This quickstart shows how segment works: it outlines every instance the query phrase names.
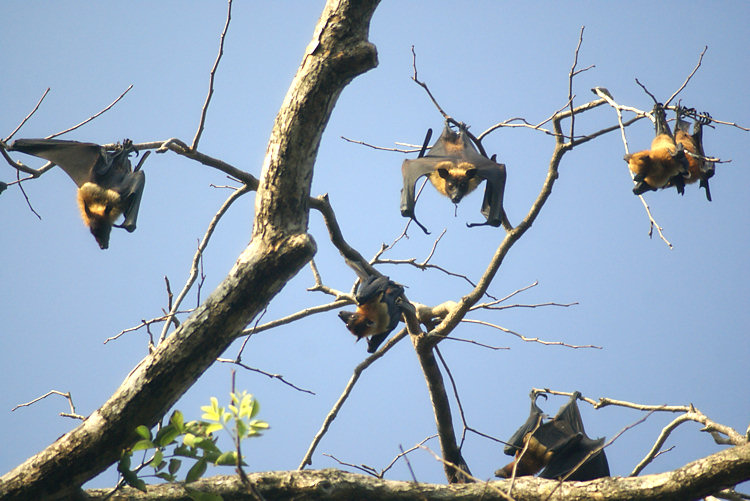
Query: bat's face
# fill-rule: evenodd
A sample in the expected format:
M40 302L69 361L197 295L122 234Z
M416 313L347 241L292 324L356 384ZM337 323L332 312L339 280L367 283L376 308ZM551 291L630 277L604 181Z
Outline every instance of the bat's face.
M481 180L476 175L478 170L470 164L464 162L455 167L450 168L438 167L436 171L443 184L442 187L435 186L455 204L458 204L465 196L476 188Z

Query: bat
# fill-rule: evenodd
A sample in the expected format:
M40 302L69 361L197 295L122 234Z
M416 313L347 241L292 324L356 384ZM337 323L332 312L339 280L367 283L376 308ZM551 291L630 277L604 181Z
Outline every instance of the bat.
M675 137L676 144L681 144L686 154L688 165L688 174L684 178L684 183L691 184L700 180L700 187L705 188L708 201L711 201L711 195L708 180L715 174L715 167L713 162L704 161L705 156L702 141L703 126L710 124L711 118L709 114L705 112L697 116L693 124L693 133L690 135L690 124L682 118L689 114L695 115L695 110L678 107L676 112Z
M640 195L648 191L672 186L676 187L679 193L684 193L684 185L683 174L688 172L688 163L682 144L677 144L667 122L663 105L657 103L653 110L655 121L656 135L651 144L651 149L625 155L624 159L628 164L629 168L634 175L634 180L636 184L633 189L633 194Z
M402 166L403 184L400 209L402 216L411 218L424 232L430 234L427 230L417 219L415 213L415 183L421 177L426 175L439 192L450 199L454 204L458 204L466 195L476 189L482 181L487 180L481 210L486 219L485 223L466 224L470 227L488 225L497 227L507 220L503 207L503 198L506 179L505 165L497 163L479 152L467 134L467 130L464 124L459 125L459 132L454 132L447 123L441 135L425 155L424 151L431 134L430 130L418 158L404 160Z
M374 353L378 347L395 328L398 324L401 317L401 301L404 291L403 286L392 281L386 276L379 276L371 275L361 281L355 296L357 307L355 312L341 311L338 315L352 334L356 336L358 340L364 337L368 338L368 353Z
M145 182L145 173L139 170L149 152L144 155L135 169L131 169L129 154L135 151L130 140L126 139L111 153L98 144L52 139L18 139L12 143L8 149L39 157L50 161L61 167L78 186L77 198L83 221L89 228L102 250L108 248L110 233L113 226L122 228L132 233L136 228L137 217ZM114 225L115 220L121 215L125 218L121 225Z
M561 407L555 417L546 422L543 421L544 415L536 404L536 392L531 392L532 404L529 419L513 434L504 450L505 454L516 456L514 461L495 472L498 477L509 478L516 464L516 476L533 475L541 470L540 478L586 481L610 475L608 463L603 448L604 438L593 440L586 435L576 401L581 397L580 392L575 392L568 403Z

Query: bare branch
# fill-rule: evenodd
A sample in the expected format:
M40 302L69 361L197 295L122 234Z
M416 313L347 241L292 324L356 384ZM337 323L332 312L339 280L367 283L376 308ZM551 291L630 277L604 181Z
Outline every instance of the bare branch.
M219 221L235 201L251 190L246 184L230 195L214 216L210 222L202 240L197 249L192 262L190 274L185 285L179 294L169 312L158 342L160 344L166 337L169 326L178 308L194 283L198 275L198 267L202 254L206 247Z
M215 74L223 54L224 44L225 37L230 23L231 17L232 0L228 0L228 7L225 25L220 37L220 43L218 55L210 72L209 85L209 89L201 113L198 129L193 140L191 148L192 150L196 149L204 128L208 108L214 89L214 84Z
M511 330L489 322L479 320L463 318L460 322L478 324L494 328L513 335L526 342L534 342L546 345L557 345L575 349L586 348L602 349L602 346L590 345L574 345L558 341L545 341L536 337L532 338L525 337L523 335Z
M314 437L309 447L298 468L299 470L303 470L306 466L312 464L312 456L317 446L320 442L348 398L362 373L366 369L373 363L384 355L393 346L407 335L406 329L402 329L401 331L387 341L374 353L368 356L366 359L356 366L351 377L344 390L337 401L329 412L319 430Z
M221 358L216 359L217 362L226 363L237 365L247 370L261 374L268 377L272 379L276 379L296 390L301 392L310 394L315 396L315 392L310 390L304 389L284 379L283 375L270 373L257 368L251 367L237 360Z
M35 399L26 403L19 404L12 408L11 411L12 412L19 408L29 406L51 395L57 395L65 397L68 401L70 408L70 413L60 413L59 415L64 417L68 417L76 419L83 420L87 417L77 414L75 408L70 391L65 393L55 390L51 390L45 394Z
M20 129L31 117L38 109L44 99L50 91L49 86L45 91L32 110L21 122L2 142L7 143Z
M133 85L131 84L123 93L110 104L100 111L92 116L76 125L64 130L54 134L47 136L46 139L50 139L64 134L72 131L80 127L93 120L104 113L110 109L118 102L132 89Z
M680 87L674 92L664 104L666 106L684 89L690 80L700 67L702 62L703 57L706 52L708 47L706 45L703 50L699 55L699 59L696 65Z

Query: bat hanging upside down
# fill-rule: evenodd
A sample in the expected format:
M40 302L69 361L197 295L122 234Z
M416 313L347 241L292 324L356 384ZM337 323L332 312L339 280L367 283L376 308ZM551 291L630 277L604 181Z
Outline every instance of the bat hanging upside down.
M688 172L689 167L683 145L676 142L667 122L663 105L657 103L653 108L656 135L651 144L651 149L625 155L624 159L634 176L635 186L632 193L639 195L651 190L675 186L679 193L684 193L684 177Z
M531 392L531 411L528 419L512 436L504 450L505 455L516 455L513 461L495 472L496 477L511 478L515 466L515 476L533 475L541 470L540 478L575 480L582 481L605 477L610 475L608 463L602 447L605 438L593 440L586 435L577 404L580 393L575 392L568 403L563 406L552 420L543 423L544 414L536 404L537 392Z
M144 155L135 169L131 169L129 154L136 151L128 138L113 151L109 152L99 144L50 139L18 139L12 143L8 149L43 158L60 166L78 186L78 202L83 220L102 249L108 248L110 233L113 226L123 228L130 232L135 231L139 207L145 183L145 173L139 170L149 152ZM114 225L115 220L121 215L125 218L121 225Z
M688 164L688 173L684 178L684 183L691 184L700 180L700 187L705 188L707 200L711 202L711 197L708 180L715 174L715 164L706 160L702 143L703 127L711 123L711 117L707 112L697 115L694 109L678 107L676 112L675 139L676 143L682 145L685 152ZM691 114L695 117L692 136L690 132L690 124L682 118Z
M377 276L371 275L361 281L355 296L357 307L355 312L341 311L338 315L345 323L349 331L359 339L368 336L368 353L374 353L378 347L395 328L398 324L401 317L402 309L400 305L404 291L403 286L392 281L386 276Z
M453 132L447 123L443 132L425 156L425 150L431 136L431 128L428 133L418 158L405 160L402 165L403 184L400 209L403 216L411 218L426 233L430 233L415 217L415 183L421 177L426 175L438 191L449 198L454 204L458 204L464 196L476 189L482 181L487 180L481 210L487 221L483 223L466 224L470 227L488 225L497 227L507 220L503 208L503 198L506 179L505 165L496 163L494 155L491 160L480 153L469 138L464 124L460 124L458 132Z

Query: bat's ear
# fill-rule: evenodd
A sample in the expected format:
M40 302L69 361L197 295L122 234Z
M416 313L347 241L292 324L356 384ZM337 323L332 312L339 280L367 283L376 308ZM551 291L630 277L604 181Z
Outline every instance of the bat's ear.
M448 170L444 168L438 168L437 171L440 177L444 179L448 179L450 176L450 175Z
M465 173L467 178L471 179L472 178L477 174L477 169L475 168L470 168L472 169L467 169Z

